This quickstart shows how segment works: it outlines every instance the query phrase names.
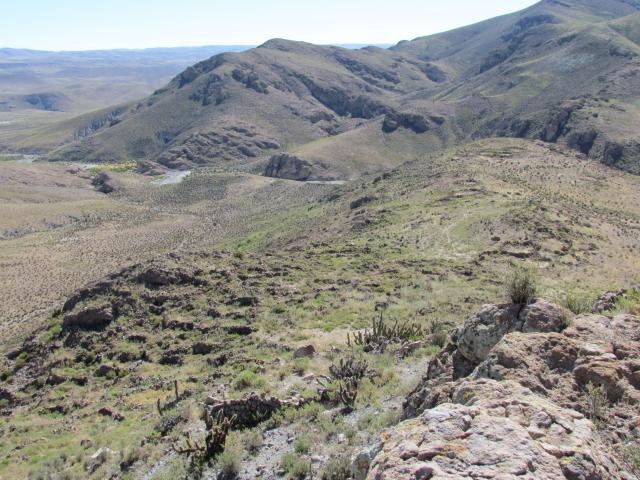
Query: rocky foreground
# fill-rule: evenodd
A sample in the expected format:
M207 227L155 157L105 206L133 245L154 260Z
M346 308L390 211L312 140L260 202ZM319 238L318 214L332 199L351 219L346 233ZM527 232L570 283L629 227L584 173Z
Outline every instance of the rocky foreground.
M640 428L640 318L630 315L588 314L571 319L563 308L537 300L532 305L486 305L453 333L450 343L430 362L427 373L405 402L404 413L407 419L386 434L380 453L374 459L367 477L371 480L394 479L502 479L515 478L538 479L636 479L631 466L625 460L637 445Z

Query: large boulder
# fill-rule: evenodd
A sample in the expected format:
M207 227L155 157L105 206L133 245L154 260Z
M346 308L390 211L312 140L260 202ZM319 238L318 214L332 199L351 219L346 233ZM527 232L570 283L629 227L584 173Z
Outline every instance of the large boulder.
M301 181L310 180L314 172L314 166L309 162L290 154L283 153L271 157L265 169L264 175L268 177L278 178Z
M536 332L559 332L567 326L566 313L562 307L542 301L537 301L531 304L524 306L513 304L495 305L491 304L482 306L478 312L467 319L454 336L458 350L465 358L472 362L479 363L485 359L492 347L498 343L505 334L513 331Z
M520 478L553 480L560 479L618 480L634 478L625 472L622 463L608 454L608 445L598 434L592 422L579 412L562 407L516 383L482 379L462 382L453 392L452 401L423 412L418 418L403 422L387 434L382 453L377 456L367 479L372 480L392 479L397 480L433 479L443 480L482 478L507 479Z
M519 314L519 321L522 323L521 330L526 333L539 332L559 332L566 328L568 324L568 314L565 309L557 305L540 301L538 301L526 306Z
M316 351L314 346L310 344L309 345L305 345L298 348L294 351L293 356L294 359L303 358L311 358L315 355Z
M114 320L113 307L109 304L106 305L94 306L82 309L77 312L65 315L63 322L63 328L68 329L76 328L88 330L95 330L102 329L109 325Z
M608 428L623 432L629 427L624 410L631 405L640 408L640 391L633 372L640 371L640 319L630 315L619 315L612 319L597 315L590 315L574 319L575 324L560 333L534 334L512 333L504 337L492 350L486 361L480 364L473 373L473 378L490 378L498 380L514 380L538 393L542 394L567 407L574 408L586 413L589 409L587 387L590 383L603 389L608 403ZM624 398L626 405L618 403Z
M471 361L478 363L484 360L491 349L505 334L515 329L519 329L520 325L518 318L521 309L520 305L509 304L507 305L485 305L474 315L467 319L457 332L456 336L458 349L463 357Z
M479 311L470 317L450 334L451 342L430 361L426 375L404 402L404 415L408 417L415 416L425 409L433 407L449 396L448 389L452 386L451 382L470 375L476 367L488 357L492 349L508 333L522 330L526 327L527 331L561 331L566 325L565 314L562 307L538 300L530 305L508 304L497 305L493 304L483 305Z
M212 396L208 397L205 402L211 414L215 416L222 412L223 417L230 418L235 417L235 426L239 428L252 428L273 415L274 413L283 408L298 408L307 403L307 400L298 397L294 397L287 399L280 399L276 397L269 397L253 392L240 398L225 400L220 400Z

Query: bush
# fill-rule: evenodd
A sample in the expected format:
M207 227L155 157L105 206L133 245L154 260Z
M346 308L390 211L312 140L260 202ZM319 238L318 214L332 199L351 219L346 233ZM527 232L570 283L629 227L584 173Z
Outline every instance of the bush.
M289 478L302 480L307 477L311 470L310 462L302 458L297 453L287 453L282 456L280 464L288 475Z
M258 452L261 448L263 444L263 435L261 431L257 429L252 429L254 430L249 430L244 433L243 438L245 448L249 453L254 454Z
M233 385L234 389L239 390L243 390L252 387L259 387L264 385L264 379L261 378L252 371L248 370L244 370L238 374L233 381Z
M625 447L624 454L624 459L627 464L631 470L635 475L640 475L640 446L634 443L631 443Z
M144 455L144 451L139 447L126 447L122 453L121 451L120 460L120 469L123 471L127 471L139 460L143 459Z
M507 292L509 297L514 304L528 304L535 296L538 290L537 285L537 278L532 268L523 266L514 267L509 276L507 282Z
M586 387L585 392L589 410L589 416L598 429L602 426L601 422L606 416L606 410L608 403L606 391L603 385L596 385L590 382Z
M441 321L434 319L429 324L427 330L431 337L431 341L433 345L437 345L438 347L443 348L448 340L448 334L445 323Z
M562 305L573 313L577 315L585 313L589 313L591 311L593 302L587 297L581 297L576 295L570 292L562 301Z
M239 445L227 443L225 449L219 456L217 460L217 464L220 470L218 478L222 480L232 480L238 477L242 467L242 451Z
M65 460L61 457L60 457L45 461L39 469L32 471L28 474L28 480L71 480L75 477L66 469Z
M304 454L308 453L311 447L311 443L309 438L305 436L300 436L295 440L294 445L294 449L296 453L300 454Z
M186 460L182 457L173 457L165 467L161 469L151 477L151 480L171 480L188 478L188 470Z
M27 362L28 358L28 354L25 352L21 352L23 353L20 353L15 362L15 367L16 369L20 369L24 367Z
M326 464L321 476L321 480L348 480L351 476L351 463L349 455L331 455Z

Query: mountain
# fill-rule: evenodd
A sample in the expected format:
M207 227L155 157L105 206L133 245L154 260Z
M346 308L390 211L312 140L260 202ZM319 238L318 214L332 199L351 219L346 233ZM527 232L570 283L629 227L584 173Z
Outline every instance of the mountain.
M220 52L243 50L251 47L245 46L207 46L203 47L159 48L136 50L63 51L58 52L5 48L0 48L0 151L14 151L32 153L45 153L60 145L75 140L77 130L85 131L95 123L95 117L114 111L114 105L125 104L150 94L189 65ZM106 113L97 113L84 118L85 113L98 111L111 106Z
M0 48L0 111L8 112L29 109L37 109L49 111L61 111L84 112L134 100L147 95L170 80L174 75L195 62L221 52L245 50L249 46L204 46L198 47L159 48L132 50L65 51L59 52L4 48Z
M388 168L416 157L417 153L493 136L533 138L566 145L604 163L640 174L640 140L635 126L638 119L640 2L633 0L545 0L525 10L460 29L404 42L389 49L370 47L354 50L275 39L247 52L221 54L189 67L152 95L117 114L91 134L54 152L52 158L102 162L139 161L142 171L156 171L159 165L172 169L206 165L229 166L286 178L325 180L353 178L365 172Z
M188 67L146 99L77 115L60 112L74 97L35 97L29 112L65 118L26 132L23 141L57 146L48 159L75 159L81 163L46 161L28 155L0 154L0 478L53 479L381 480L433 479L628 480L640 478L640 189L636 155L636 47L640 34L636 1L544 1L526 10L461 29L380 48L345 49L276 39L246 52L228 52Z

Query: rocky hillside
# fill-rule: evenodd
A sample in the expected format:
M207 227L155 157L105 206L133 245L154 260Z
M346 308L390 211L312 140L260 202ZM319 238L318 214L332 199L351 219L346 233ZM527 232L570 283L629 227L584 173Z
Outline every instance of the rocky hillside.
M0 473L9 478L188 478L201 473L203 478L346 478L444 477L518 475L533 478L575 478L592 470L594 478L632 478L637 467L636 410L639 291L597 297L612 286L633 285L638 275L638 177L587 160L583 154L537 141L496 139L474 142L342 185L314 184L200 168L180 184L158 186L145 176L111 171L96 176L57 165L10 164L2 186L16 201L4 205L2 257L4 271L0 407ZM509 272L521 268L536 269L541 300L483 306L488 301L506 301ZM509 449L511 442L523 442L520 450ZM96 214L85 219L79 214L90 209Z
M385 305L370 329L346 330L345 340L317 332L311 339L299 325L294 337L277 333L288 326L265 323L263 309L284 311L307 301L298 281L308 279L273 256L240 258L219 252L189 256L181 255L130 267L76 292L53 317L50 325L6 356L15 368L10 388L1 388L3 413L10 421L1 443L14 466L4 465L8 472L21 472L20 463L37 457L41 466L30 475L67 474L71 478L223 478L303 479L315 474L324 479L416 479L498 478L631 480L640 472L638 437L640 350L640 289L607 292L577 315L565 307L525 297L518 303L484 305L447 335L444 324L394 323L384 319ZM426 372L415 386L414 376Z
M404 403L404 415L415 419L400 423L385 440L382 453L376 458L370 479L394 478L403 479L425 478L442 479L470 477L560 479L564 478L621 479L635 478L629 459L637 454L638 425L640 329L640 319L635 315L607 313L622 292L611 292L593 306L597 313L570 318L561 307L539 301L526 305L486 305L453 333L449 345L430 362L425 376Z
M639 3L625 0L545 0L525 10L468 27L399 44L389 50L371 47L355 51L274 39L251 51L219 55L186 69L170 83L76 143L55 153L52 157L107 162L136 159L144 172L159 164L169 168L188 168L200 165L232 166L286 178L324 180L348 178L400 164L426 149L433 150L479 138L502 136L534 138L553 143L561 143L603 162L638 174L637 107L639 47L638 41Z

